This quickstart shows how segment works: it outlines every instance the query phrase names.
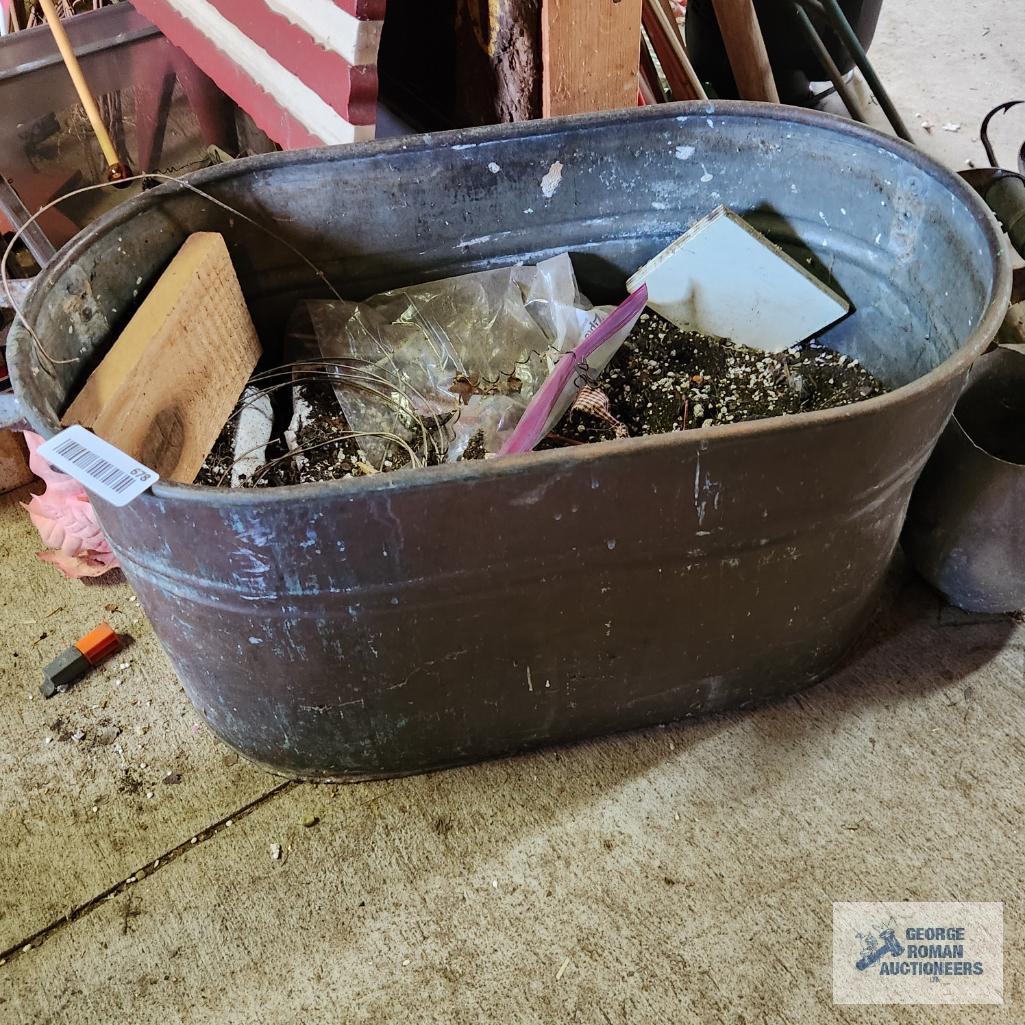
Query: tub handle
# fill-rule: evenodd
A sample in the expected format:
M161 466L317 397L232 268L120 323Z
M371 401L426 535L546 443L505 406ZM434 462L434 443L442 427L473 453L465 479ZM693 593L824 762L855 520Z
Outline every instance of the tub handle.
M0 430L30 430L30 425L19 400L13 393L2 393L0 397Z
M30 426L21 404L13 393L0 393L0 430L27 430ZM28 293L36 278L21 278L17 279L8 279L5 287L0 286L0 308L21 308L27 300Z

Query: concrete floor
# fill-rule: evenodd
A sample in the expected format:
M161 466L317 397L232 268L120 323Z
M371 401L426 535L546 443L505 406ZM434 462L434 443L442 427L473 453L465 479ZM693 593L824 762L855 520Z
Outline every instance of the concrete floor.
M15 501L25 493L0 499L0 779L0 1021L5 1023L350 1022L696 1022L734 1025L1021 1022L1025 997L1025 862L1019 832L1025 808L1025 629L1010 617L970 617L950 609L898 568L889 607L841 673L796 698L761 708L412 779L347 786L286 784L239 760L206 732L179 686L126 584L71 584L33 558L39 542ZM1006 938L1004 1007L835 1007L831 997L831 903L835 900L1004 900ZM889 1L872 55L924 146L957 167L981 158L976 123L990 105L1022 92L1025 28L1018 0L937 5L927 0ZM130 648L75 689L48 703L35 691L40 665L103 617L136 639Z

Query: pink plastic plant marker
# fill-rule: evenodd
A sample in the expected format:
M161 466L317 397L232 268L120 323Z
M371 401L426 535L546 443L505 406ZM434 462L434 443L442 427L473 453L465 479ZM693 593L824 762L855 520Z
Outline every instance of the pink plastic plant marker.
M499 452L499 457L530 451L542 440L569 408L586 379L580 378L578 384L578 372L593 356L598 355L590 369L603 369L624 341L643 310L647 301L647 287L642 285L593 329L575 348L563 356L531 400L519 422Z

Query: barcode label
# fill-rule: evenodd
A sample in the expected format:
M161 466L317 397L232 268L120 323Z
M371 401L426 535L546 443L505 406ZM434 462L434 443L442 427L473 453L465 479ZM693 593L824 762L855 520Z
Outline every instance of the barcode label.
M38 454L56 468L73 477L92 493L116 506L124 506L150 487L159 478L158 474L79 425L75 425L61 432L39 447Z

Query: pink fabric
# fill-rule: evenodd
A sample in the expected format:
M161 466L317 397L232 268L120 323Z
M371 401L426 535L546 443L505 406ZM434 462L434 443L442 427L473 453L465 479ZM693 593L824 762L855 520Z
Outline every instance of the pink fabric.
M36 451L45 439L37 434L25 431L24 436L29 449L29 465L33 472L44 481L46 488L41 494L33 495L28 503L23 505L49 551L37 553L39 558L54 565L70 578L96 577L118 567L118 561L98 524L91 502L83 487L71 477L52 468Z

